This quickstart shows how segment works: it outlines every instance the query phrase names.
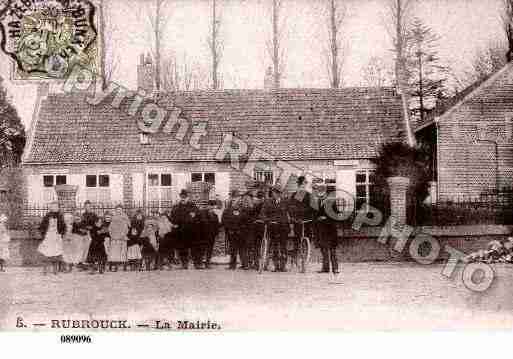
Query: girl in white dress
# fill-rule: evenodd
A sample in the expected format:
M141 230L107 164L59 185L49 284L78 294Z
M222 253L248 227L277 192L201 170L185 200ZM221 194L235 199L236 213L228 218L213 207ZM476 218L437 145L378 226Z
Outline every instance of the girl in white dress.
M38 246L38 251L48 259L45 263L43 274L47 274L47 268L48 264L52 264L54 274L57 274L59 269L59 265L62 259L63 249L62 236L65 232L65 225L63 215L59 212L58 203L56 202L52 202L49 207L49 211L45 216L42 221L39 228L43 238L42 243Z
M5 271L4 267L6 262L9 258L9 248L10 236L6 224L8 218L2 213L0 216L0 273Z

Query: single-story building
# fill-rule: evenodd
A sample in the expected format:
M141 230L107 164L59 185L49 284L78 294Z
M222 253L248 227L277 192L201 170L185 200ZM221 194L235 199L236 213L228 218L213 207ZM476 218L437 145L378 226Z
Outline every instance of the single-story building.
M457 102L440 115L433 117L416 127L417 140L430 142L433 149L434 177L435 184L434 201L459 201L465 199L477 199L486 194L501 192L513 186L513 64L509 63L485 81L472 86L459 97Z
M171 132L165 130L165 122L156 133L142 132L137 122L142 113L131 114L131 99L127 97L117 103L114 95L99 104L93 105L86 100L88 93L40 93L23 160L23 166L27 181L27 202L32 205L44 204L56 198L54 185L69 184L78 186L77 201L81 203L86 200L99 203L128 203L168 205L177 198L179 191L191 182L204 181L214 184L211 196L226 199L231 189L244 189L249 178L271 183L276 182L285 162L297 169L295 174L312 173L331 188L337 187L356 196L359 203L372 202L373 167L372 160L384 142L404 140L404 126L401 113L401 101L393 88L343 88L339 89L284 89L196 91L159 95L157 105L167 110L178 123L185 123L190 131L180 138L176 125ZM230 156L219 157L227 138L237 139L253 150L244 158L255 165L250 173L237 170L231 165ZM255 153L266 153L265 162L255 157Z

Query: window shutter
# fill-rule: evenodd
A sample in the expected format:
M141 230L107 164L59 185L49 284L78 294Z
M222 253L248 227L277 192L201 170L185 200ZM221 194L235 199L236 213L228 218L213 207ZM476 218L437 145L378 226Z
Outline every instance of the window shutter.
M111 202L115 205L119 204L123 204L123 175L121 174L110 174L110 194Z
M224 201L228 200L229 195L230 179L230 173L228 172L216 172L215 177L216 175L215 182L216 180L215 189L215 194L219 196L222 201Z
M132 173L132 186L133 200L135 204L139 206L142 205L144 196L144 178L145 174L143 173Z
M42 195L43 191L43 176L37 175L27 175L27 184L28 196L27 200L29 204L34 205L45 205Z

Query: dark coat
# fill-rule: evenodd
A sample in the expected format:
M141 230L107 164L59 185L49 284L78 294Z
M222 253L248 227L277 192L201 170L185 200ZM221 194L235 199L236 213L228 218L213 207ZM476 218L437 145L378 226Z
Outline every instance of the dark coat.
M39 230L43 237L43 239L46 235L48 230L49 222L50 218L56 218L57 220L57 229L58 233L62 235L65 234L66 228L66 227L62 213L58 212L48 212L43 218L41 223L39 227Z
M98 216L93 212L84 212L82 215L82 221L81 219L82 226L88 230L90 230L95 227L95 225L98 219Z
M171 215L173 220L173 224L179 226L174 231L173 235L175 238L174 242L177 249L182 249L189 248L192 243L196 242L196 238L199 232L199 209L193 202L189 201L185 203L178 202L173 208Z
M200 212L201 228L202 232L201 236L209 242L215 239L218 234L220 230L220 225L219 220L216 214L210 210L201 210Z
M265 200L260 213L259 218L263 220L267 220L281 224L287 224L290 222L289 207L289 201L282 198L278 204L273 198Z
M94 262L103 261L107 261L107 256L104 245L105 239L109 234L102 228L97 228L96 226L91 229L90 234L92 240L89 249L88 257L88 261Z
M331 199L325 200L327 199L321 200L319 198L319 210L316 217L317 239L318 245L321 247L328 247L326 246L335 247L338 242L338 234L337 230L340 223L342 223L335 218L333 218L333 215L338 214L337 208L336 207L335 200Z
M83 235L87 235L88 232L83 223L78 223L74 222L72 226L72 233L74 234Z
M312 220L314 219L317 213L318 208L318 204L316 198L306 191L299 191L292 194L289 200L289 211L292 218L297 221Z

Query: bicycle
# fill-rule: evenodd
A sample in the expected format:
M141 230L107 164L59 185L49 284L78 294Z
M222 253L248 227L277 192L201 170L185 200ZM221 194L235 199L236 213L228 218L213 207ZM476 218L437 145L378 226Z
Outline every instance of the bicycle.
M260 246L258 262L258 273L261 274L268 265L270 240L269 237L268 224L277 224L277 222L270 222L261 220L257 220L256 223L264 224L264 231L261 242Z
M307 269L308 264L310 260L311 252L311 241L309 237L305 233L305 224L313 222L310 220L298 221L301 226L301 236L297 244L298 246L295 255L296 256L295 261L297 265L299 258L299 267L301 273L305 273Z

